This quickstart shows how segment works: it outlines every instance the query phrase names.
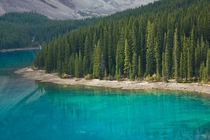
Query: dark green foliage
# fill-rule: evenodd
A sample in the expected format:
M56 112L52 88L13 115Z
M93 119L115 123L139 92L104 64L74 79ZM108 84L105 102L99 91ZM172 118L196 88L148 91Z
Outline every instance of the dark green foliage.
M95 44L95 46L93 56L94 57L93 60L93 77L96 78L101 78L102 77L101 73L102 75L102 64L101 55L102 57L101 49L101 45L99 40L96 46Z
M138 53L134 52L132 60L132 70L131 75L132 73L131 79L133 79L137 77L138 73L138 65L137 54Z
M125 55L124 64L124 73L127 77L130 72L131 74L131 72L130 69L131 71L130 64L131 66L130 62L131 60L130 56L130 52L127 39L126 38L125 42L124 57Z
M162 0L152 4L125 12L120 13L101 19L99 23L85 28L72 31L54 40L46 46L38 53L34 63L38 68L45 68L48 72L56 71L60 73L65 73L80 77L90 74L95 78L103 78L107 79L107 77L119 79L124 78L135 79L152 76L156 77L162 76L162 80L166 81L170 78L174 78L180 82L190 82L195 79L202 81L207 82L210 71L210 62L209 45L210 39L209 32L209 21L210 5L208 0Z
M165 53L162 53L162 76L164 81L167 81L168 79L165 67L166 66L165 63L166 65L165 60Z
M173 51L173 57L174 63L173 61L174 69L174 77L178 82L179 78L179 62L178 64L179 60L179 55L180 49L179 51L178 36L177 30L176 28L174 35Z
M32 13L9 13L0 17L0 50L2 49L21 48L26 47L37 46L43 42L48 42L56 38L59 34L63 34L77 28L82 26L86 26L90 24L93 24L98 21L98 19L94 19L78 20L68 20L64 21L60 20L51 20L44 16L38 14Z
M154 56L155 58L154 48L155 50L154 45L154 24L150 24L152 23L149 21L148 22L147 27L146 48L147 49L146 54L146 75L152 75L155 71L155 59Z

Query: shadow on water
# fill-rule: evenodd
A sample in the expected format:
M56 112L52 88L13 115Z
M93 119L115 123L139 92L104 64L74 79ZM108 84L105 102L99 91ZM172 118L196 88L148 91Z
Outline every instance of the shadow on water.
M25 67L33 64L33 59L37 52L37 50L18 50L20 51L4 52L0 52L0 73L1 71L0 75L3 72L10 71L10 72L19 68Z

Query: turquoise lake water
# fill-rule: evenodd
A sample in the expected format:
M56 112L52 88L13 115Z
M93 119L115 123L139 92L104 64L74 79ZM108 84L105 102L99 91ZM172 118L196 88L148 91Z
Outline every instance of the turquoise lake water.
M141 91L127 91L98 88L78 87L71 87L55 85L47 83L42 83L25 79L18 75L14 74L14 70L26 66L31 65L36 51L16 51L14 52L0 53L0 140L210 140L210 96L203 94L175 92L163 91L153 91L149 92Z

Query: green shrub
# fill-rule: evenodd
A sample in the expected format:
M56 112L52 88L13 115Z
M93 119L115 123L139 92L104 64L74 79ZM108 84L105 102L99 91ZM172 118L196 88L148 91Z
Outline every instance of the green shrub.
M149 75L147 75L145 79L147 81L153 80L151 79L153 78Z
M152 76L152 80L159 81L160 81L161 78L159 74L153 74Z
M91 74L87 74L84 78L87 80L91 80L93 78Z
M69 77L69 75L65 73L64 72L61 76L62 79L65 79Z

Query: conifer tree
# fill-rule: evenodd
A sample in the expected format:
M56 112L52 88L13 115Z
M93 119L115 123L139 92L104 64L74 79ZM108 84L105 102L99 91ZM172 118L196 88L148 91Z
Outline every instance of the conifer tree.
M165 68L165 53L162 53L162 76L164 81L167 81L167 76Z
M199 40L197 40L197 43L195 51L195 76L199 76L200 64L200 58L201 60L200 55L200 49L201 51L200 46Z
M183 57L182 55L183 59L182 57L183 65L182 64L183 70L182 68L183 72L183 79L184 77L186 82L187 81L188 73L188 62L187 64L188 56L187 58L188 50L188 45L187 47L188 43L187 44L188 40L188 38L187 40L185 36L184 35L183 46L183 55L182 53Z
M79 57L78 55L79 59L78 57L78 62L79 70L78 68L79 72L78 70L79 76L80 77L84 76L83 75L83 70L82 59L82 55L80 50L79 52Z
M57 70L60 76L63 72L62 71L62 63L60 51L58 52L57 65ZM60 49L59 48L59 50L60 50Z
M143 72L141 62L141 57L139 55L138 60L138 77L142 77L143 76Z
M91 42L88 35L87 35L85 39L84 46L84 56L83 61L84 73L85 75L89 73L90 73L90 69L89 66L90 68L91 55L90 57L91 53L90 55L91 49Z
M114 75L115 65L115 52L114 47L115 49L114 45L115 46L113 39L113 25L114 24L110 23L108 29L108 43L107 41L108 47L108 66L107 73L110 75Z
M191 71L190 69L191 78L194 76L195 72L195 56L194 58L195 54L195 47L194 32L194 26L191 31L190 40L190 48L189 46L190 50L190 67Z
M125 55L124 62L124 72L125 76L129 76L127 75L132 71L128 71L130 70L130 55L128 43L127 38L125 41L125 42L124 57Z
M74 75L75 75L75 61L74 54L72 54L69 59L69 74Z
M101 69L101 48L100 39L97 44L96 46L95 44L94 53L94 57L93 72L93 77L96 78L100 78L100 74L101 70L100 67Z
M138 65L137 56L136 52L134 52L132 60L132 72L133 78L137 78L136 77L138 73Z
M176 28L174 35L174 39L173 52L173 56L174 64L173 62L174 66L174 76L177 82L179 77L179 71L178 73L179 69L178 63L179 65L178 61L179 63L179 50L178 46L179 48L178 39L178 35L177 30Z
M125 43L124 38L124 34L122 29L122 32L120 36L120 38L117 44L116 57L116 70L115 75L119 77L123 74L124 70L124 53L125 55L124 48Z
M189 47L187 50L188 50L187 55L187 63L188 69L187 67L188 71L187 69L188 75L188 80L191 81L192 75L192 63L191 58L192 60L191 56L191 52Z
M79 65L80 67L79 62L79 58L78 54L76 54L75 59L75 61L74 65L75 63L74 69L75 67L74 74L75 72L75 77L79 78L80 77L80 73L79 70L80 68Z
M155 53L156 67L156 74L159 75L160 75L160 68L161 64L160 66L161 61L159 60L161 60L160 56L161 58L160 53L161 55L159 43L157 39L155 41Z
M147 26L147 31L146 46L147 49L146 54L146 75L152 75L154 72L155 63L154 60L155 62L154 53L154 39L153 41L154 35L154 24L151 24L149 20Z
M180 58L180 71L179 72L181 80L184 78L183 69L183 64L184 66L183 59L183 53L181 53Z
M170 64L169 59L169 51L168 44L166 44L165 53L165 78L168 79L169 77L169 62Z

